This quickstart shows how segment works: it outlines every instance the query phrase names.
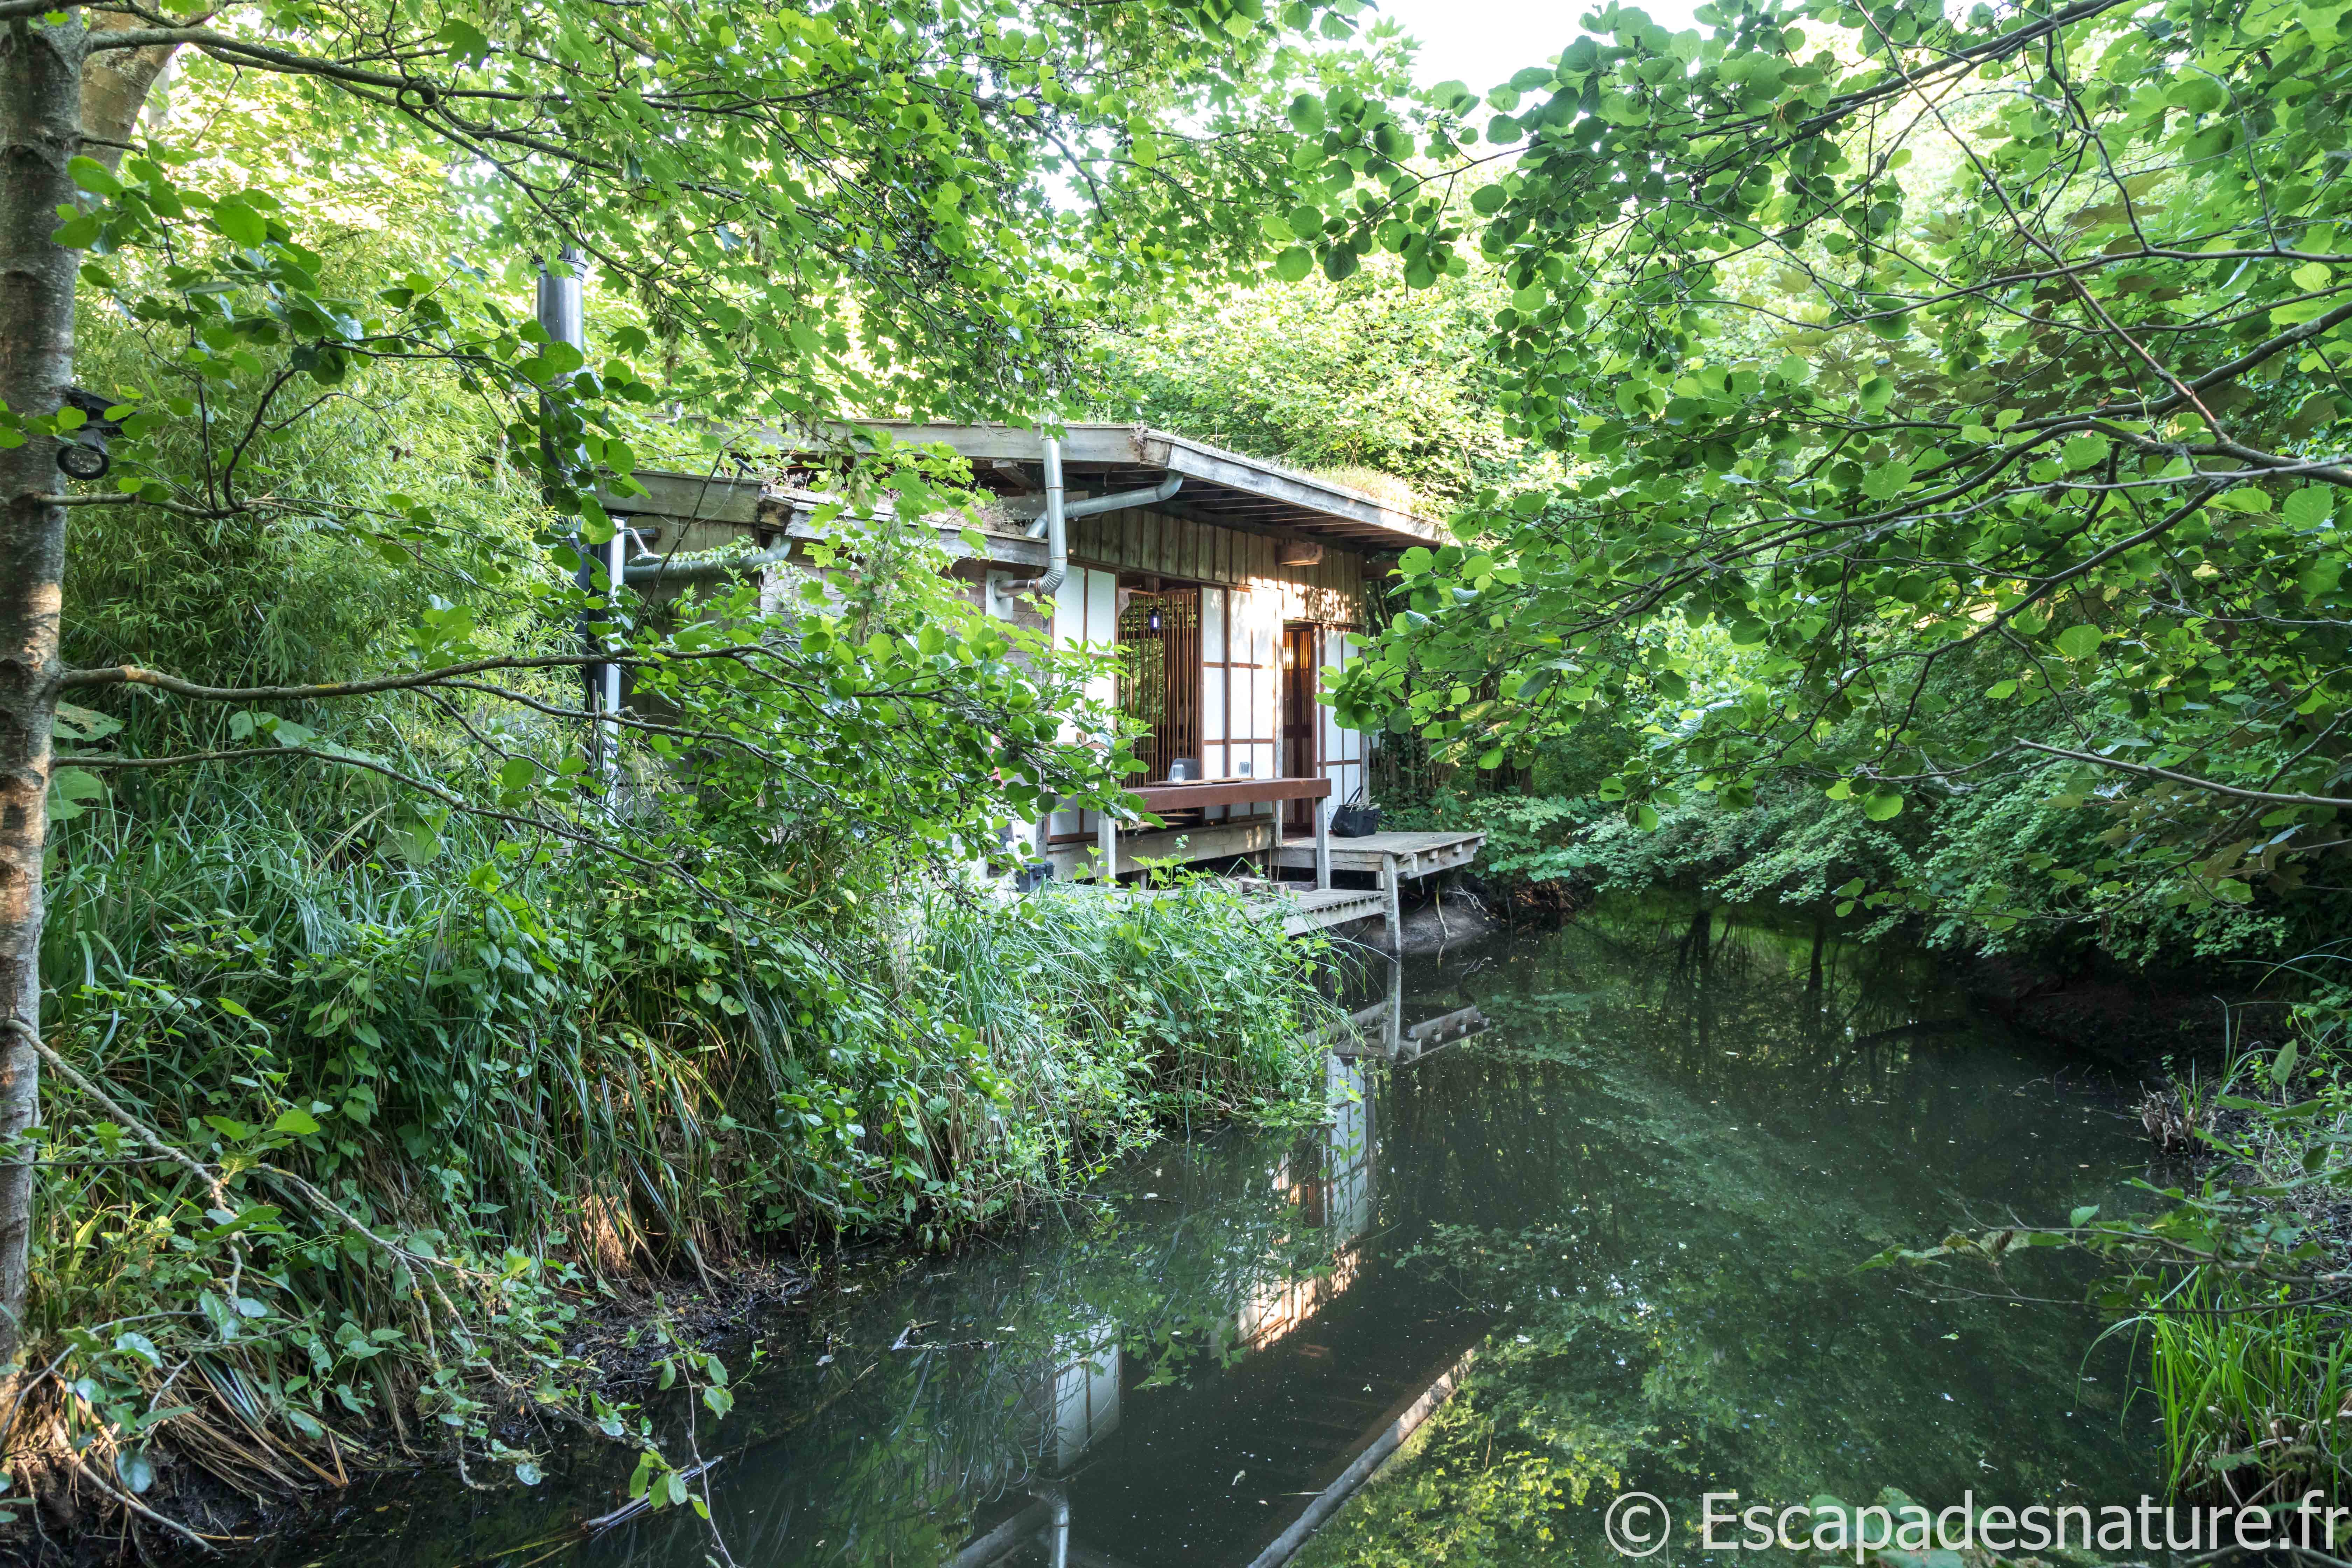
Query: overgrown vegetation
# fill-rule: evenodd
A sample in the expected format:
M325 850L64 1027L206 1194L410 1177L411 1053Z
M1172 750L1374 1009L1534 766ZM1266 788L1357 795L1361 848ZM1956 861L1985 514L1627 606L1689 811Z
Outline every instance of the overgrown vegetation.
M453 1463L469 1483L535 1482L549 1433L572 1424L643 1450L630 1489L655 1506L699 1506L674 1426L605 1394L588 1331L658 1286L866 1237L939 1248L1060 1192L1163 1126L1318 1110L1317 950L1240 918L1226 894L1191 884L1129 907L1043 893L1016 900L968 869L1045 808L1119 805L1118 724L1084 694L1096 668L953 594L933 522L962 500L954 461L812 423L822 416L948 411L1028 419L1066 372L1076 325L1139 288L1244 265L1259 243L1240 195L1287 187L1289 136L1264 99L1351 30L1344 6L1064 17L1059 8L798 13L609 15L559 4L499 13L232 8L194 20L103 4L7 21L0 72L16 181L0 216L27 272L0 337L0 1447L16 1488L0 1508L7 1552L109 1522L123 1550L186 1545L266 1500L413 1455ZM786 422L835 492L804 563L712 578L659 604L614 581L603 555L641 463L710 465L759 418ZM709 1415L730 1405L728 1369L657 1310L642 1338ZM587 272L585 352L533 320L536 286ZM1092 213L1049 211L1049 182L1090 181ZM1150 153L1160 120L1214 135ZM625 672L617 711L592 698L603 666ZM168 106L146 92L175 60Z
M1283 1116L1320 1083L1300 1035L1316 1022L1310 952L1239 917L1229 894L1196 887L1127 910L1051 890L1016 903L948 890L856 920L727 918L688 889L663 898L623 862L516 854L511 837L458 826L419 864L392 833L306 833L299 821L356 816L327 778L221 799L159 824L94 812L66 830L50 952L62 1071L87 1076L56 1096L32 1336L69 1389L55 1436L128 1485L168 1474L172 1453L249 1487L282 1482L328 1435L347 1466L418 1444L446 1424L462 1458L514 1400L596 1405L593 1369L564 1352L582 1318L641 1279L718 1272L829 1237L906 1233L936 1247L1060 1190L1170 1120ZM236 1186L199 1219L187 1169L141 1144L143 1126Z
M946 593L929 527L961 500L957 465L837 422L892 413L1012 420L1130 411L1451 512L1456 543L1407 551L1337 705L1383 736L1391 809L1487 826L1493 872L1532 884L1689 884L1958 951L2168 968L2324 951L2346 921L2349 388L2344 18L2285 0L2095 0L2071 6L1711 0L1679 34L1612 3L1560 52L1480 94L1454 82L1406 102L1391 44L1349 52L1353 0L725 7L250 5L205 14L100 1L10 13L0 78L16 179L0 211L14 269L0 371L0 1444L20 1477L68 1475L148 1530L184 1530L139 1500L194 1466L252 1492L398 1446L534 1467L495 1422L514 1408L558 1412L647 1446L640 1490L690 1500L641 1414L603 1405L568 1331L629 1276L700 1271L788 1241L890 1231L937 1246L1030 1203L1168 1119L1291 1113L1310 962L1195 886L1135 907L994 898L958 871L1048 808L1118 807L1117 721L1083 696L1091 668ZM2089 1216L2030 1231L2107 1255L2145 1322L2182 1486L2337 1482L2343 1319L2336 1221L2345 994L2302 974L2294 1045L2244 1057L2180 1126L2225 1163L2158 1220ZM642 601L603 562L641 463L731 461L761 420L835 486L810 573ZM589 279L589 349L551 340L528 306L538 274ZM105 431L111 471L68 483L58 460ZM628 708L594 713L583 673L624 668ZM686 1361L708 1408L726 1405L724 1368Z
M1296 244L1276 273L1439 299L1478 281L1496 294L1477 372L1513 460L1454 507L1452 544L1404 552L1378 646L1341 683L1342 718L1387 730L1392 805L1489 826L1498 875L1626 887L1672 880L2063 971L2087 963L2252 976L2335 940L2343 928L2347 703L2346 384L2345 35L2333 14L2261 0L2046 7L1735 0L1701 6L1679 33L1625 5L1596 8L1567 47L1482 92L1451 82L1422 95L1414 179L1375 178L1281 216ZM2221 1370L2230 1335L2200 1339L2194 1325L2235 1318L2333 1349L2345 1325L2333 1284L2299 1308L2267 1207L2182 1198L2183 1222L2210 1231L2211 1275L2194 1268L2165 1352ZM1338 147L1385 147L1394 129L1328 94L1292 110ZM2328 1133L2306 1116L2277 1124L2282 1155L2326 1191L2344 1178ZM2340 996L2282 973L2272 984L2322 1034L2340 1030ZM2326 1425L2336 1414L2282 1393L2265 1418ZM2212 1453L2259 1468L2302 1439L2236 1444Z

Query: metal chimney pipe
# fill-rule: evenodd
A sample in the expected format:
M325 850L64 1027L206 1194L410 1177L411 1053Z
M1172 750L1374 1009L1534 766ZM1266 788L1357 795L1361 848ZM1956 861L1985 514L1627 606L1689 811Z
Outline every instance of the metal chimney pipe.
M564 273L560 276L542 262L536 283L536 319L548 338L585 353L583 295L581 275L582 255L575 247L566 246L559 256ZM609 715L619 711L621 668L617 664L600 662L583 667L584 705L590 711ZM615 602L625 576L625 533L618 530L603 547L608 605ZM600 721L593 742L593 761L600 773L607 772L617 763L618 724L608 719ZM584 593L596 591L588 546L576 533L572 542L581 562L576 579ZM583 647L602 651L591 626L591 617L583 611L580 626Z

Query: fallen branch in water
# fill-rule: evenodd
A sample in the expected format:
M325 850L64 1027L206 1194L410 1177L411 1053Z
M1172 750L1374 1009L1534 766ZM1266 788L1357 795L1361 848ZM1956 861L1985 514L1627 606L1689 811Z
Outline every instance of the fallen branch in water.
M625 1521L651 1509L653 1505L649 1494L631 1500L611 1512L587 1520L579 1528L584 1531L598 1531ZM720 1455L693 1465L678 1472L679 1479L690 1481L701 1476L722 1462L727 1456Z

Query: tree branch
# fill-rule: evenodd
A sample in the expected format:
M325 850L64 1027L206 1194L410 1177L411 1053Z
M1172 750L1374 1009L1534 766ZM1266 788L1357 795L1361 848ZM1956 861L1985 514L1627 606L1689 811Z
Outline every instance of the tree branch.
M2054 746L2032 740L2020 740L2019 746L2076 762L2156 779L2257 804L2352 809L2352 799L2246 789L2168 770Z

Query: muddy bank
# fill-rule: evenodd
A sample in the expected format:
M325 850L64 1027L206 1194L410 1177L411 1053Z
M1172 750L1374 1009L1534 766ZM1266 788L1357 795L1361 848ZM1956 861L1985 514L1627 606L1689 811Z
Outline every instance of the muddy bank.
M195 1430L202 1453L154 1443L145 1451L149 1485L132 1495L94 1461L58 1450L19 1458L14 1504L19 1531L0 1559L35 1568L98 1568L128 1562L201 1561L262 1548L273 1554L280 1540L310 1541L359 1527L394 1506L376 1501L379 1491L412 1492L425 1479L488 1499L526 1493L508 1464L484 1474L478 1457L470 1469L414 1420L349 1433L370 1447L361 1450L335 1442L299 1445L249 1421L230 1431L208 1423ZM584 1309L561 1351L595 1369L586 1387L610 1405L643 1403L658 1392L660 1361L681 1346L720 1353L746 1342L757 1323L807 1298L844 1266L856 1267L881 1249L823 1262L778 1258L738 1262L706 1279L629 1279ZM518 1405L493 1426L493 1436L520 1455L583 1438L545 1412ZM26 1416L41 1417L37 1390Z
M2216 1064L2233 1040L2242 1047L2262 1039L2276 1040L2286 1022L2288 1005L2284 999L2243 994L2259 972L2207 973L2170 971L2135 973L2101 962L2063 970L2002 955L1968 959L1958 968L1976 1005L2013 1030L2076 1047L2117 1068L2144 1075L2161 1072L2166 1062Z

